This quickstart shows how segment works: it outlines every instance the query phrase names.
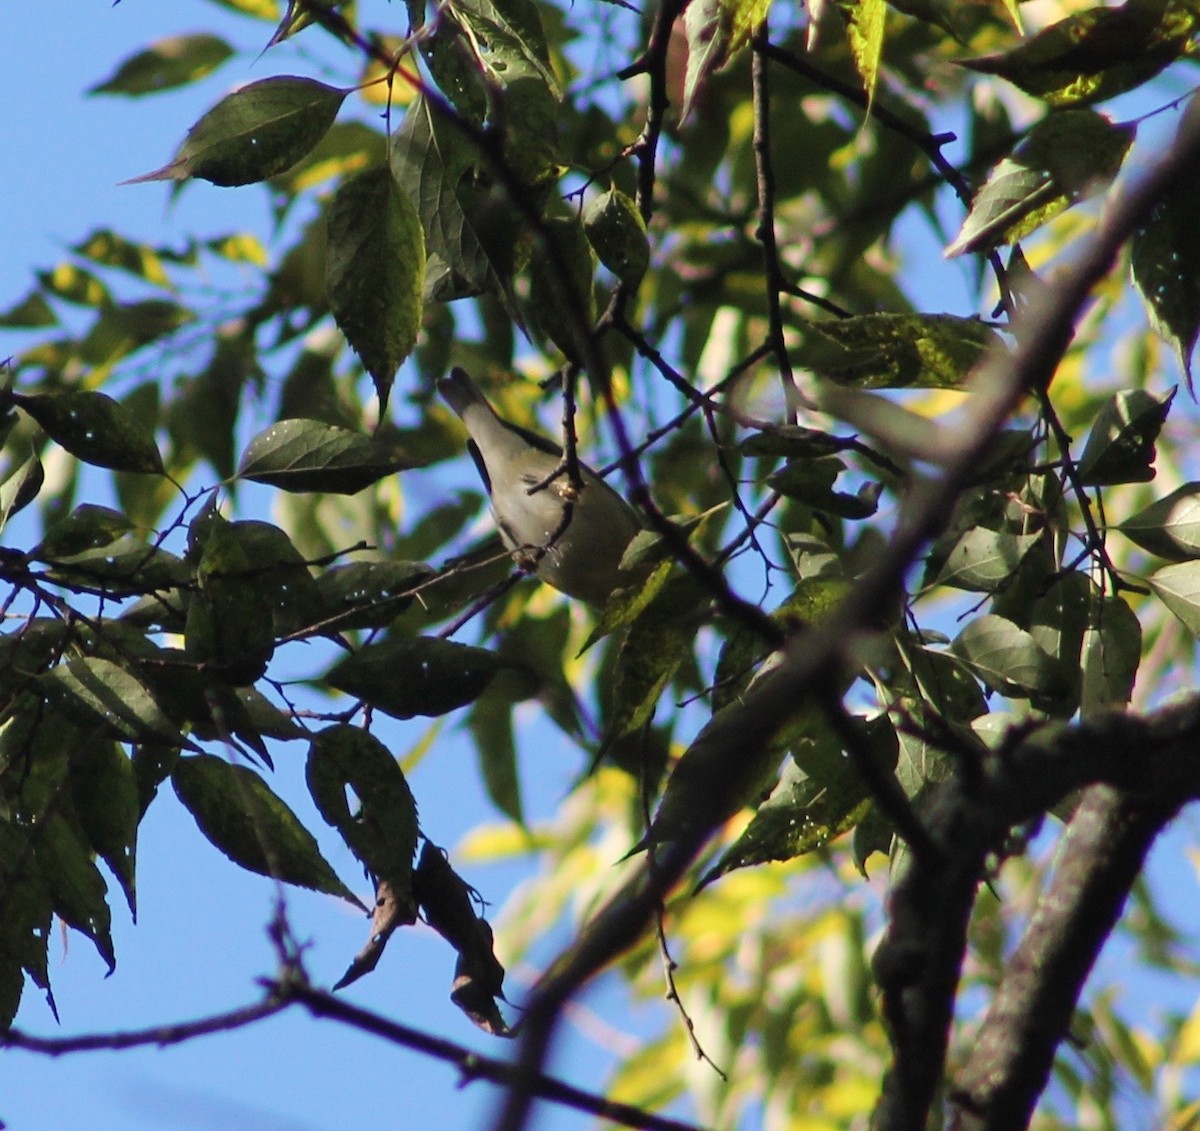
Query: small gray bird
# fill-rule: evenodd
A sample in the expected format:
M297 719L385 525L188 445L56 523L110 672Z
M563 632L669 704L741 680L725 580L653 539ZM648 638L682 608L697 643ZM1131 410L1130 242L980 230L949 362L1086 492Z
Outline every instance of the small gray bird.
M548 484L543 481L559 466L563 450L547 438L502 420L463 369L457 368L437 384L441 396L462 420L469 435L468 448L488 492L493 514L505 545L543 581L572 597L602 609L614 589L635 584L640 575L619 569L623 553L642 526L630 505L587 466L580 464L582 487L574 490L565 471ZM573 503L568 523L555 540L569 499Z

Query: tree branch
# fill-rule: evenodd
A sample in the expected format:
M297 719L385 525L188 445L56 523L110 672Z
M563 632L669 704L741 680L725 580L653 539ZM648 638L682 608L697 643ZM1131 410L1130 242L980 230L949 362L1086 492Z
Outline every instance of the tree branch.
M334 1020L392 1043L454 1065L459 1069L464 1082L484 1080L516 1090L520 1089L544 1099L630 1127L653 1131L701 1131L696 1126L653 1114L631 1105L615 1102L579 1089L542 1073L523 1074L518 1066L480 1055L466 1047L428 1034L362 1009L302 981L285 980L266 982L267 989L284 1004L299 1003L315 1017Z
M1026 1126L1050 1073L1055 1052L1068 1031L1082 988L1102 947L1120 917L1131 888L1159 831L1178 813L1183 799L1154 801L1103 784L1088 788L1069 824L1059 848L1053 878L1043 894L972 1047L974 1051L952 1088L952 1127L957 1131L995 1131Z

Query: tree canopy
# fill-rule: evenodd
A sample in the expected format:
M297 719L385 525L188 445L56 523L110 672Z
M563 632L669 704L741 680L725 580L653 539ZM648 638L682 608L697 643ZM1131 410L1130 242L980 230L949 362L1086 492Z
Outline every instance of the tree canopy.
M53 1053L84 1046L7 1028L31 986L55 1009L48 953L57 919L116 964L111 916L136 913L138 825L168 787L230 865L353 903L371 916L363 947L331 989L310 976L281 897L272 930L281 963L259 1003L173 1033L191 1039L296 1006L449 1060L454 1051L336 994L378 967L395 932L424 920L457 956L449 1000L497 1041L465 1070L504 1086L496 1128L524 1128L535 1099L569 1105L636 1127L907 1128L1121 1127L1121 1098L1136 1092L1159 1126L1193 1126L1200 1013L1138 1014L1088 978L1102 946L1119 935L1132 967L1194 977L1200 958L1145 882L1146 853L1200 790L1194 638L1200 633L1200 479L1188 446L1197 424L1190 363L1200 326L1200 122L1192 92L1200 2L911 2L408 0L404 6L328 0L213 0L247 17L239 43L147 14L152 40L89 87L89 97L145 99L221 72L231 89L196 121L179 121L175 155L132 154L128 193L225 193L229 230L162 247L80 219L79 239L0 315L0 327L24 335L2 371L0 728L0 1043ZM455 366L468 372L504 419L555 441L546 489L564 501L560 528L514 554L491 529L460 423L436 389ZM631 1001L663 993L678 1007L594 1095L543 1074L566 1007L598 974L615 968ZM635 508L641 528L624 553L621 586L590 608L535 576L597 491L591 467ZM439 752L442 719L464 723L494 815L460 845L441 844L405 771ZM520 755L532 715L579 751L573 788L552 811L529 811ZM537 877L513 892L473 890L457 860L536 857ZM505 971L569 924L569 939L527 994L506 993ZM370 880L338 874L313 834L331 828ZM237 220L250 194L265 194L274 228L261 240ZM98 1048L162 1039L160 1032L98 1038Z

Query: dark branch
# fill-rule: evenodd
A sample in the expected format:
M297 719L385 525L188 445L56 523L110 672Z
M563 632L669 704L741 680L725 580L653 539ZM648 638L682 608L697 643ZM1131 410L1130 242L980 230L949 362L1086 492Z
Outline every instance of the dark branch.
M1082 989L1102 946L1119 919L1133 883L1140 874L1155 837L1180 809L1181 800L1148 801L1106 785L1096 785L1086 791L1071 820L1060 846L1052 880L1043 893L1021 943L1010 962L965 1066L951 1089L955 1131L998 1131L1027 1126L1038 1098L1047 1083L1056 1049L1068 1032Z

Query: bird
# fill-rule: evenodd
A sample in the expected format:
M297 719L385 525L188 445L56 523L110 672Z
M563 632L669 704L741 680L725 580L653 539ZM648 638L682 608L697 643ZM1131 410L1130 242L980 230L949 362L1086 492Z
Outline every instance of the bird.
M489 496L492 513L506 547L513 552L518 562L556 590L601 610L614 590L637 584L639 571L620 569L623 554L642 527L637 513L622 496L583 463L579 464L580 485L573 485L563 465L562 449L550 439L501 419L465 370L456 367L437 384L441 396L462 421L469 435L468 448Z

